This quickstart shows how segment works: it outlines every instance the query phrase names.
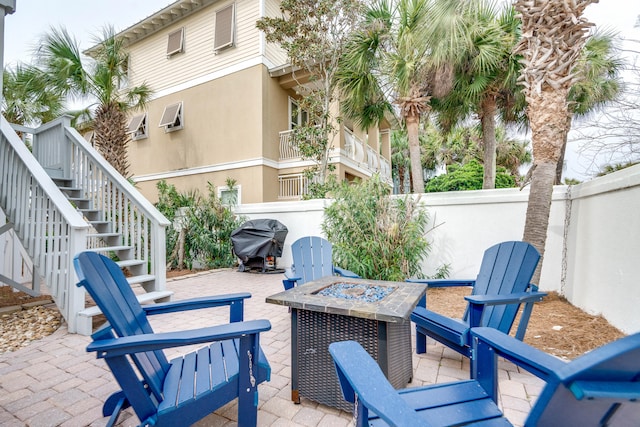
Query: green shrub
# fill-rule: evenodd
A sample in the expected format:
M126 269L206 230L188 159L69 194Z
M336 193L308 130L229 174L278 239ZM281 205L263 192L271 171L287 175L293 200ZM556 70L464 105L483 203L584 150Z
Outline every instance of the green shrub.
M453 191L476 190L482 189L483 185L483 165L475 160L472 160L463 165L455 164L448 166L447 173L435 177L427 182L425 192L442 192ZM504 168L498 167L496 173L495 188L509 188L517 186L514 179L511 175L506 173Z
M377 175L369 180L352 184L342 184L334 189L334 202L325 209L322 228L329 241L333 243L333 255L335 264L348 269L361 276L370 279L399 281L409 277L421 277L420 263L429 253L429 245L425 235L428 219L426 211L418 206L418 201L410 196L400 197L390 197L389 188L381 181Z
M164 181L160 181L157 185L159 193L159 200L156 206L173 224L167 228L167 264L169 268L194 268L194 264L199 263L205 268L216 268L231 267L235 265L237 259L233 253L230 237L231 232L241 225L242 219L235 216L231 209L223 204L217 196L214 185L208 183L208 195L205 199L196 191L185 193L179 193L173 185L168 184ZM180 208L184 208L182 216L176 224L176 214Z

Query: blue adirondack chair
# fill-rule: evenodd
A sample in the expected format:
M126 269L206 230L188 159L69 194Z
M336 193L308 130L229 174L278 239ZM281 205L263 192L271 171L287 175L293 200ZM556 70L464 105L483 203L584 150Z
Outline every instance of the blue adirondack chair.
M257 385L270 378L270 367L259 345L259 334L272 328L267 320L243 321L243 301L251 294L241 293L141 306L118 266L108 258L92 252L82 252L75 257L74 265L80 281L77 286L84 286L109 321L106 325L92 335L93 341L86 350L97 352L97 357L105 360L122 390L111 395L103 405L103 416L111 416L108 426L114 425L121 410L132 406L143 426L167 426L190 425L238 397L238 425L243 426L256 426L258 397ZM229 306L231 323L193 330L154 334L146 315L166 313L218 306ZM168 362L162 349L202 343L211 343L198 350Z
M546 384L523 425L544 427L563 426L640 426L640 334L629 336L592 351L569 363L564 362L492 328L480 328L472 329L474 351L478 352L473 361L474 380L470 380L397 390L390 385L373 358L355 340L331 343L329 349L334 361L345 400L355 403L354 412L356 427L389 425L394 426L512 426L496 404L498 376L497 356L503 357L544 380Z
M285 278L282 282L286 291L297 285L301 285L307 282L327 276L336 275L345 277L358 278L359 276L348 270L333 265L332 256L332 244L325 239L315 236L308 236L297 239L291 246L293 261L291 268L285 271Z
M426 353L426 336L431 337L467 357L471 357L470 338L469 332L472 327L481 326L491 327L508 334L516 318L520 305L524 305L515 337L522 341L535 302L542 300L546 293L538 292L536 286L530 283L540 257L538 252L529 242L509 241L494 245L485 251L478 276L475 280L407 280L413 282L427 283L429 287L473 286L472 294L464 298L468 301L468 306L462 319L452 319L425 308L425 299L413 311L411 319L416 325L416 350L418 354Z

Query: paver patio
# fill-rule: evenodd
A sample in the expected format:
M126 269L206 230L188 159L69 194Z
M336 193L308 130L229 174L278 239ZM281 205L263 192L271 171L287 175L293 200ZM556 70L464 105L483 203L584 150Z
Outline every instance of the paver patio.
M0 355L0 426L105 426L107 419L101 416L101 409L104 399L119 388L104 362L84 350L91 338L68 333L63 326L57 332L18 351ZM261 343L272 368L272 381L259 385L258 426L349 426L352 415L303 398L300 405L293 404L290 399L291 358L290 353L290 316L286 307L266 303L265 298L282 290L282 274L262 274L242 273L232 270L219 270L168 281L167 287L175 292L174 300L199 296L248 291L253 295L245 304L245 320L267 318L272 324L272 330L261 335ZM500 373L500 399L506 415L515 425L522 425L525 417L543 385L542 381L507 362L502 361ZM427 355L413 354L414 376L410 387L468 378L468 360L430 340ZM213 308L152 317L150 319L155 331L183 330L228 322L228 309ZM196 426L234 426L236 414L235 403L231 403L200 421ZM138 424L138 419L130 409L120 417L119 426L133 426ZM169 358L188 349L182 348L168 351Z

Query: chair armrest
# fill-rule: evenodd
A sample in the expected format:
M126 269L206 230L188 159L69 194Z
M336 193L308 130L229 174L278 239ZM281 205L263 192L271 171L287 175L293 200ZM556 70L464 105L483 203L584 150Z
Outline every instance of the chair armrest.
M480 326L483 312L485 306L514 304L529 303L541 301L541 299L548 294L541 292L523 292L506 295L472 295L463 297L469 302L469 326L474 327ZM520 330L519 326L519 338L522 339L524 335L524 330ZM526 327L529 315L527 315L524 319Z
M177 332L146 334L116 338L100 339L91 343L87 347L87 352L96 351L98 358L114 357L143 352L159 350L163 349L230 339L240 338L245 335L256 334L270 330L272 326L268 320L253 320L244 322L238 322L210 327ZM94 336L101 332L99 330Z
M515 293L507 295L471 295L463 297L472 304L485 305L496 305L517 304L531 302L537 302L542 301L543 297L547 296L547 293L541 292L523 292L519 293Z
M333 358L337 374L345 400L357 404L354 413L358 413L357 426L367 425L368 411L371 410L390 425L403 426L422 426L429 425L427 421L419 416L407 403L390 384L382 372L379 366L360 344L354 341L343 341L329 344L329 352Z
M481 360L488 355L486 353L488 348L497 355L502 357L521 367L532 374L546 381L551 374L567 364L563 361L542 351L520 341L493 328L481 327L471 329L474 349L477 353L475 356Z
M333 271L336 275L349 278L360 278L360 276L348 270L335 266L333 266Z
M417 283L426 283L430 287L444 287L467 286L475 286L475 279L470 280L448 279L406 279L406 282Z
M203 297L170 302L144 305L141 306L147 315L164 314L168 313L215 307L224 306L230 306L230 322L237 322L243 320L243 309L244 299L251 298L251 293L240 293Z
M287 280L292 281L297 281L302 280L302 277L298 276L290 269L286 269L284 273L285 276Z

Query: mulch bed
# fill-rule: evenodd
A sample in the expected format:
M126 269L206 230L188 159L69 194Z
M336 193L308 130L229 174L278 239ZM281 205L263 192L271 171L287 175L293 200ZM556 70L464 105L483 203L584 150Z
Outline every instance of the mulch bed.
M546 352L565 359L573 359L587 352L624 336L622 332L609 324L603 317L591 315L572 305L564 298L560 296L555 292L549 292L548 296L541 302L535 304L527 329L524 341L529 344ZM450 317L460 318L467 306L463 296L470 294L470 288L462 287L460 288L433 288L428 290L427 305L429 309ZM512 330L515 334L516 325Z

